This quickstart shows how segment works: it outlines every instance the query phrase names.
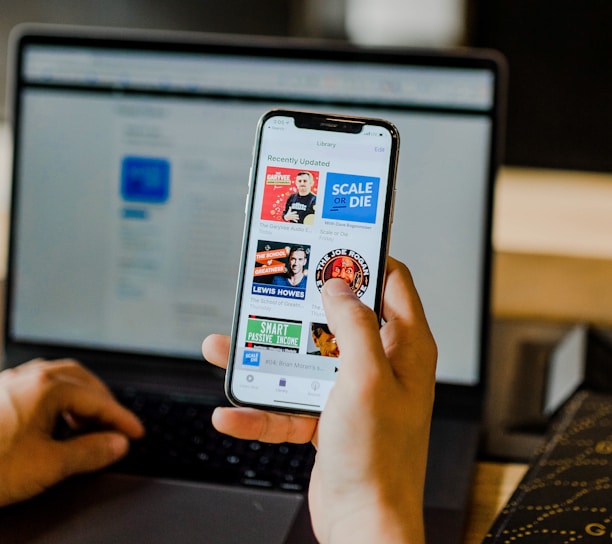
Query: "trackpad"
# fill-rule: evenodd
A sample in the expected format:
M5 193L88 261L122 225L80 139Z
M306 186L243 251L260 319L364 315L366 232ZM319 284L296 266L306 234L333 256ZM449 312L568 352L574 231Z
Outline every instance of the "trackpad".
M52 544L93 543L123 543L146 542L150 544L174 544L178 542L205 542L209 544L239 542L270 544L281 544L285 542L300 508L305 504L303 495L244 488L232 488L208 484L173 481L114 474L98 474L71 480L30 501L0 510L0 522L3 543L23 542Z

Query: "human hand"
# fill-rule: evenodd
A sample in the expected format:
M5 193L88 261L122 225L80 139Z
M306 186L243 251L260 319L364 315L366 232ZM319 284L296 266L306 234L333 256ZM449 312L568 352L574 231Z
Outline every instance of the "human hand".
M71 360L47 361L35 360L0 373L0 506L23 500L35 495L72 474L98 470L127 454L130 439L140 438L145 431L136 416L118 404L101 381L79 364ZM87 425L95 425L98 430L63 440L54 439L53 433L58 421L62 416L73 429L87 429Z
M341 362L336 381L320 419L280 414L244 408L218 408L213 415L213 423L219 431L242 438L273 442L287 441L300 443L312 440L318 450L309 488L309 500L314 531L321 542L424 542L423 509L423 494L435 380L436 347L408 269L396 260L389 259L383 306L384 325L380 328L376 315L360 301L342 280L331 280L324 285L322 296L329 327L335 335L341 354ZM212 335L203 342L203 357L215 364L225 367L229 351L228 337Z
M299 213L293 210L288 211L284 216L285 221L290 222L298 222L299 220Z

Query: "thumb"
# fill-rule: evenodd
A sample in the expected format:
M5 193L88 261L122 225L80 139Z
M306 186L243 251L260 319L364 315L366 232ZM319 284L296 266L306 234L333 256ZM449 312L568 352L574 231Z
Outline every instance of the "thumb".
M124 434L108 431L85 434L62 442L56 442L59 449L58 456L60 465L59 469L61 473L60 477L64 478L75 474L94 471L106 467L126 455L129 449L129 440Z
M325 283L322 293L322 298L329 328L334 333L340 352L341 361L349 361L352 368L359 372L364 372L372 371L377 364L382 368L385 355L380 336L380 326L378 318L373 310L361 302L348 285L342 279L332 279Z

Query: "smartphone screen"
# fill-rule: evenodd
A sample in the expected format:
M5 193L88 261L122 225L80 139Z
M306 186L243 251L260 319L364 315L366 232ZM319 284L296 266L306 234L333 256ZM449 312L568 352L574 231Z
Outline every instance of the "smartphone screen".
M247 203L243 254L238 286L229 365L226 380L226 394L234 404L298 413L319 414L323 409L343 359L332 330L327 325L320 292L325 282L332 278L342 278L364 303L379 312L391 220L399 137L394 125L382 120L277 110L264 114L259 124Z

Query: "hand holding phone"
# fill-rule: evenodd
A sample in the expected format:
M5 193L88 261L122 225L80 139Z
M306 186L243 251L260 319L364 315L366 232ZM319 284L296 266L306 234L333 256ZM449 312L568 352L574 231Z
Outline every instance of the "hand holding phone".
M318 450L309 489L309 508L315 534L324 542L332 526L339 541L404 541L394 532L401 531L410 542L424 542L422 506L432 408L435 391L436 346L409 271L404 265L389 257L384 293L384 324L379 331L376 316L365 311L358 300L338 281L324 286L322 298L330 325L336 332L346 357L347 373L340 373L321 420L268 411L219 407L213 413L213 423L219 431L242 439L276 443L313 441ZM205 359L223 368L227 366L230 342L227 336L211 335L205 339L202 348ZM350 322L357 311L362 316L358 321Z
M399 141L397 130L391 123L383 120L275 109L264 115L259 123L247 204L242 260L240 268L226 386L227 397L236 405L316 415L323 410L342 358L334 337L325 320L320 291L329 278L339 278L346 282L357 296L379 314L390 228Z

